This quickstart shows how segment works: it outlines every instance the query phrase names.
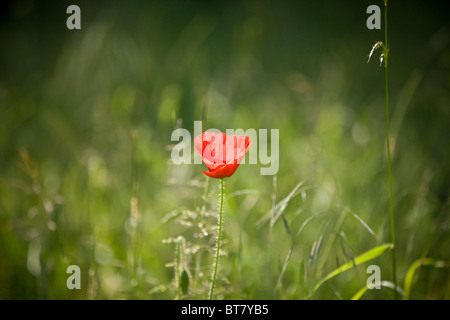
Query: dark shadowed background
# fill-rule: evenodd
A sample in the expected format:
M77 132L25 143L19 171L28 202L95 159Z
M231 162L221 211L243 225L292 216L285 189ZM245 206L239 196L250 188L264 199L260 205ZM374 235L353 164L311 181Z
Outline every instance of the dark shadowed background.
M329 272L365 252L390 241L384 70L378 63L379 51L366 63L372 44L384 40L383 1L44 1L2 1L0 13L0 299L174 299L180 286L174 271L176 265L187 272L181 298L202 299L207 297L214 248L218 181L202 175L203 164L175 166L171 161L172 130L186 127L192 134L194 120L203 120L206 128L279 129L279 172L274 176L260 176L261 164L242 164L233 176L227 179L223 249L216 292L218 299L349 299L366 284L366 268L372 264L380 266L383 288L364 292L363 299L393 299L391 255L387 253L338 275L310 295L318 281ZM450 180L450 24L448 7L437 1L389 1L389 81L393 186L399 287L412 299L450 299L450 237L449 202ZM366 8L375 3L382 11L382 30L368 30ZM73 3L81 8L81 30L68 30L66 8ZM81 267L81 290L69 290L66 285L68 265Z

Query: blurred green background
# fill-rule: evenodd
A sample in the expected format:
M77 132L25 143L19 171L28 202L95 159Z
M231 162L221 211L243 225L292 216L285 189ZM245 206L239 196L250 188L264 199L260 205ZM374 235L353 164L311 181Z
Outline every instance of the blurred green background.
M206 128L280 129L279 172L274 176L260 176L261 165L242 165L226 183L223 250L216 289L217 299L349 299L367 283L366 268L372 264L380 266L382 281L392 281L391 254L387 252L326 282L311 296L313 287L329 272L366 251L390 241L388 179L386 149L386 118L384 100L384 68L378 66L378 51L370 63L366 62L373 43L384 38L384 30L366 29L366 8L375 3L383 10L383 1L242 1L238 2L174 1L40 1L26 0L1 2L0 13L0 299L175 299L181 283L173 270L184 270L181 298L205 299L208 293L215 239L218 180L203 176L204 164L174 166L170 160L172 130L181 127L193 132L193 120L205 120ZM450 234L449 203L450 179L450 23L444 2L410 1L389 1L389 61L393 187L396 222L398 279L401 289L415 260L427 257L435 260L415 270L409 299L450 299ZM66 7L76 3L81 9L81 30L66 29ZM68 265L81 266L81 290L69 290L66 285ZM393 290L384 286L379 290L368 290L361 299L393 299Z

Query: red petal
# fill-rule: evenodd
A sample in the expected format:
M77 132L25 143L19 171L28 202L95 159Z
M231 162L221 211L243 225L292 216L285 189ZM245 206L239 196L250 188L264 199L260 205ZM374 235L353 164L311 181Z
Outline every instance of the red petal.
M210 172L204 171L202 171L204 174L210 177L215 178L224 178L229 177L234 174L234 173L237 169L239 165L240 164L229 164L221 166L219 169Z
M214 178L222 178L231 176L236 170L240 162L248 151L252 143L252 140L246 136L227 135L224 133L205 132L194 138L194 145L195 149L199 154L210 172L202 171L207 175Z
M211 172L217 169L217 167L225 163L223 160L223 149L225 137L224 133L205 132L195 138L194 141L195 150L198 152L202 160Z

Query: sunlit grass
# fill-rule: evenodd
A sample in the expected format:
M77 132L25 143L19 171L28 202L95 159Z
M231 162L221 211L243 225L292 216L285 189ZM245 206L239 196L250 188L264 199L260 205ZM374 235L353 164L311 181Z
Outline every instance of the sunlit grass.
M93 5L81 32L76 34L61 30L57 48L48 43L34 43L23 33L15 34L24 46L8 41L12 26L8 19L1 26L1 43L11 46L0 61L5 68L0 83L0 298L62 299L205 299L209 293L217 229L218 181L205 179L203 165L173 165L170 161L171 131L179 127L193 130L193 121L206 117L208 128L280 129L280 167L276 176L260 176L260 165L241 165L232 179L227 180L227 192L224 203L224 228L214 295L219 299L393 299L391 256L387 251L366 261L360 256L391 244L386 164L384 90L382 73L376 64L366 64L367 48L374 42L365 29L347 31L343 17L320 29L313 20L321 6L311 4L305 8L248 4L243 7L174 8L153 4L142 5L118 19L118 3L103 11ZM406 298L450 299L449 205L448 126L449 85L443 77L449 48L444 46L433 55L424 49L405 54L400 47L390 57L390 71L392 173L396 227L397 280ZM16 68L6 67L14 55L21 56L26 52L38 52L46 48L53 61L28 69L19 63ZM82 269L82 290L66 289L66 268L74 263ZM381 290L365 290L368 265L381 266ZM349 9L349 22L361 8ZM301 21L293 16L296 9L305 15ZM298 42L310 33L316 40ZM421 54L435 61L426 66ZM22 27L32 29L36 21L31 20ZM417 33L424 41L433 35ZM398 12L393 5L390 20ZM394 32L390 41L400 38Z

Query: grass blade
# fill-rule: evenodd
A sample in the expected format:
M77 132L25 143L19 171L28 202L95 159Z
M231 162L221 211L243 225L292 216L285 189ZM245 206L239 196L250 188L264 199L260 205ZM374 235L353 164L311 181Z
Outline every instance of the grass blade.
M361 297L368 289L367 285L366 285L363 287L357 292L355 294L351 299L352 300L359 300ZM381 281L380 284L383 287L389 288L394 290L395 286L396 285L392 282L388 281ZM396 291L402 296L404 296L404 292L402 291L400 287L397 286Z
M293 243L286 258L284 263L280 274L277 281L275 288L275 295L277 291L281 284L282 279L285 272L291 256L293 252L294 248L294 244Z
M393 248L393 245L390 243L378 246L358 256L352 261L348 262L336 269L331 272L319 281L314 288L310 296L316 291L318 290L323 283L345 271L355 266L378 257L386 251Z
M353 217L358 220L369 233L374 236L379 243L381 242L380 238L378 236L368 225L363 219L356 214L357 213L351 212L353 213Z
M351 299L352 300L359 300L361 297L368 289L367 285L366 285L361 288L361 289L357 291Z
M430 258L420 258L422 259L415 260L409 268L405 277L404 285L405 299L409 299L413 280L414 279L415 271L420 267L425 265L432 266L436 268L441 268L450 267L450 262L447 262L434 259Z
M260 219L258 221L256 226L260 226L268 220L270 219L270 227L272 228L275 223L285 210L289 203L291 199L298 195L298 191L301 186L303 185L303 181L301 181L292 189L288 196L287 196L275 205L276 206L270 210L272 211L269 212Z
M329 255L334 244L338 233L341 229L348 213L349 212L348 208L343 208L343 210L336 224L335 228L332 228L336 231L331 231L331 235L329 240L328 240L319 264L317 270L317 275L321 275L322 273L323 268Z

